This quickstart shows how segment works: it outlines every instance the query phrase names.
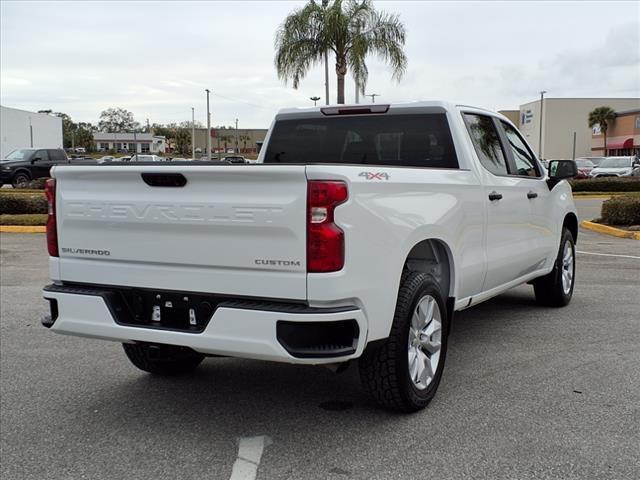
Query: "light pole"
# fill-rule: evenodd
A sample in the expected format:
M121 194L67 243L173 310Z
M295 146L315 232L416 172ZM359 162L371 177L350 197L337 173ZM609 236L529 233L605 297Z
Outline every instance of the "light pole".
M238 139L238 120L236 117L235 122L235 153L238 154L239 152Z
M314 106L316 106L316 102L321 99L321 98L317 96L312 96L314 97L310 97L310 101L311 99L314 103Z
M365 96L371 97L372 103L375 103L375 98L376 96L380 96L380 94L375 94L375 93L373 94L366 94Z
M328 53L326 50L324 53L325 75L325 93L326 105L329 105L329 82L328 57ZM328 5L328 0L322 0L322 5L325 10Z
M541 96L540 115L539 140L539 144L538 153L539 159L543 159L542 150L542 144L543 122L543 116L544 98L544 94L548 92L544 91L539 92Z
M192 135L191 139L192 149L192 160L195 160L195 116L194 107L192 107Z
M208 161L211 161L211 141L210 120L210 107L209 98L210 90L205 88L207 100L207 157Z

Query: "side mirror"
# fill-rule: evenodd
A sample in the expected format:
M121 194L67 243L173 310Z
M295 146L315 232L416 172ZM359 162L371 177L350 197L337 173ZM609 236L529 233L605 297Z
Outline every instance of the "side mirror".
M551 160L549 163L549 177L548 182L550 189L562 180L574 178L578 173L577 163L573 160Z

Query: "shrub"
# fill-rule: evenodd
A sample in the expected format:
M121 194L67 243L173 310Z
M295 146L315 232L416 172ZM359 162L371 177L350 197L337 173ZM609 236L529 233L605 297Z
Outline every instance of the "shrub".
M601 218L602 223L613 225L640 225L640 198L632 196L616 196L602 203Z
M47 214L48 210L47 200L43 194L6 194L2 193L0 196L0 214L10 214L14 215L27 214Z
M0 225L9 225L32 226L42 226L46 225L48 215L44 214L24 214L18 215L4 214L0 214Z
M579 180L571 180L572 188L574 192L640 192L640 177L628 177L624 178L606 177L602 178Z

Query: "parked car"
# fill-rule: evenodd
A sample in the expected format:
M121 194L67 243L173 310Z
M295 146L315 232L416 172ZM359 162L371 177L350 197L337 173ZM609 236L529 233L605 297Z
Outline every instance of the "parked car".
M86 153L86 149L83 147L77 147L74 149L75 153Z
M241 164L248 163L246 159L242 156L238 155L234 155L228 156L230 155L223 157L222 161L224 161L228 163Z
M589 159L580 158L576 160L578 171L578 175L575 177L578 179L585 179L589 178L590 172L595 168L595 164Z
M564 180L577 174L575 161L550 161L549 176L543 175L531 148L508 118L486 110L442 102L422 102L410 104L283 110L277 114L258 161L267 165L166 164L162 166L132 165L127 168L58 166L46 186L50 207L47 238L52 283L43 290L52 312L42 323L54 332L122 342L128 359L139 369L158 375L178 375L192 371L208 356L232 356L299 364L328 364L338 369L358 360L363 387L383 407L407 412L423 409L435 394L442 375L453 314L519 285L532 283L538 303L558 307L569 304L573 293L578 222L569 184Z
M600 164L600 165L592 169L589 175L590 178L611 177L618 177L631 176L634 166L637 161L637 157L633 156L614 156L610 157L606 157Z
M136 154L131 157L129 161L134 162L162 162L166 160L162 157L156 155L146 154Z
M24 148L15 150L8 155L5 159L0 160L0 184L11 184L16 188L38 178L50 177L50 169L55 165L67 163L71 162L63 149Z
M114 160L114 161L123 162L127 162L131 161L131 156L121 156L123 157L119 157L115 159Z
M103 156L97 160L99 164L100 163L108 163L117 160L116 157L112 156Z
M596 167L600 165L607 157L601 156L595 156L591 157L582 157L576 158L576 161L581 160L587 160L591 161L594 165Z

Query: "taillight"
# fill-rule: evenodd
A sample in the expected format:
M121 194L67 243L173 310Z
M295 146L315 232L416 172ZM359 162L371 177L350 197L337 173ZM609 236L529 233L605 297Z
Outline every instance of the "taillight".
M53 178L47 180L45 184L45 193L48 204L48 214L46 227L46 231L48 252L50 256L59 257L56 218L56 182Z
M307 271L316 273L323 272L332 272L341 270L344 265L344 233L334 222L334 208L348 199L347 185L340 181L308 181L307 210Z

